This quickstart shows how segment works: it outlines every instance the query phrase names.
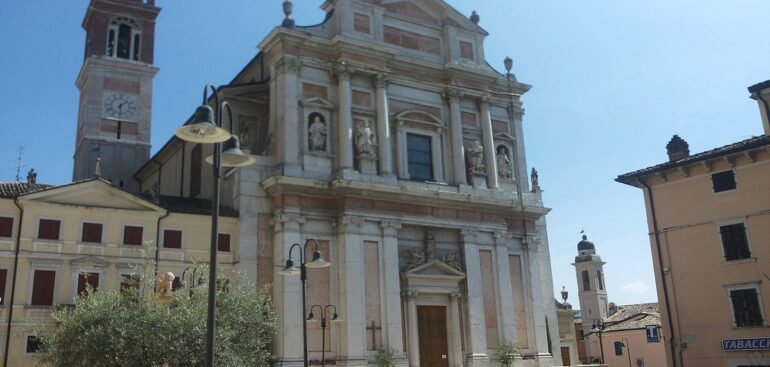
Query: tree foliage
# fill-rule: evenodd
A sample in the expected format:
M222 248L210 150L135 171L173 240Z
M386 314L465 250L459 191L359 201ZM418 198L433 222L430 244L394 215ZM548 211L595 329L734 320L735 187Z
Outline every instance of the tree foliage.
M142 295L137 291L130 292L109 290L91 291L76 300L74 310L60 309L53 314L59 325L56 330L42 334L44 361L55 367L191 367L204 366L206 345L207 295L207 283L203 284L193 291L183 288L178 290L168 302L156 302L154 295ZM276 331L276 314L265 291L254 286L241 284L227 287L219 285L217 292L216 360L218 365L231 367L264 366L269 364L271 340ZM152 290L155 286L149 280L143 288Z

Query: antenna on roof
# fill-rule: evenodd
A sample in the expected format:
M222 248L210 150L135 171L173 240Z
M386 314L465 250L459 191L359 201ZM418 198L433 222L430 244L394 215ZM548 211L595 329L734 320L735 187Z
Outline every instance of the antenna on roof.
M24 146L21 144L19 144L17 150L17 154L16 175L16 182L20 182L21 176L20 176L22 168L23 168L27 165L23 164L23 160Z

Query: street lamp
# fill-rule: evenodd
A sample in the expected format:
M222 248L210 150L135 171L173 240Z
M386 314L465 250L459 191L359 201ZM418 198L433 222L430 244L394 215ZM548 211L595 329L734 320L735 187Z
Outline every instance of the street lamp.
M604 364L604 359L603 346L602 339L601 335L603 330L605 330L607 326L604 323L602 319L594 319L594 321L592 327L592 331L596 333L598 335L599 339L601 358L601 363Z
M215 87L209 84L204 87L203 102L196 110L191 122L175 130L175 136L182 140L193 143L214 144L213 158L206 161L213 165L213 174L214 178L212 198L212 216L209 273L206 360L205 366L215 367L216 363L215 359L216 299L217 253L219 211L220 195L221 167L242 167L253 163L254 159L250 157L244 158L235 157L240 151L236 152L228 150L224 160L220 143L234 139L233 135L222 127L222 112L223 106L227 108L230 119L230 131L233 125L231 108L228 103L221 104ZM208 104L208 89L212 89L216 110L215 112ZM237 137L234 142L237 144Z
M627 338L621 338L621 342L626 348L628 356L629 367L633 367L631 361L630 343L629 343Z
M302 304L301 314L303 323L303 329L304 367L308 367L307 332L307 320L305 316L306 308L306 299L305 288L307 276L306 268L325 268L331 265L324 260L319 248L317 241L313 239L307 239L304 246L298 243L294 243L289 250L289 255L286 260L285 267L278 274L284 276L289 276L300 275ZM300 259L300 270L294 266L294 262L292 258L292 254L295 247L298 248ZM312 242L314 245L312 260L308 263L305 256L307 250L307 246Z
M338 316L336 306L332 305L326 305L322 307L321 305L314 305L310 307L310 312L307 318L307 321L317 321L317 320L312 312L314 308L319 308L321 311L321 316L322 340L322 349L321 366L325 366L325 331L327 324L327 317L326 317L329 308L333 308L333 312L332 317L330 320L332 322L337 322L342 320Z

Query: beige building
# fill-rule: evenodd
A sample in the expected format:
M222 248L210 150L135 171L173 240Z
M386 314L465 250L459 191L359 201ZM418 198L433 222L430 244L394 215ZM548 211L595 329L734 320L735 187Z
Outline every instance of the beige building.
M596 356L591 358L591 362L603 359L603 364L609 367L660 367L665 366L665 349L660 336L660 316L657 303L648 303L618 306L610 308L612 313L598 324L593 324L594 329L585 336L586 344L590 345L590 349L597 352Z
M767 318L770 313L770 231L770 130L769 116L770 80L748 88L751 95L759 104L765 134L698 154L690 155L687 143L676 135L667 146L669 162L619 176L617 181L642 189L646 205L658 294L661 303L662 329L668 366L731 367L770 366L770 335Z
M5 366L32 366L37 358L37 340L33 335L39 328L56 326L50 312L57 307L69 307L88 284L97 290L122 288L142 272L145 258L157 260L157 273L174 272L179 282L185 269L199 263L208 261L209 245L210 204L205 200L170 198L145 198L126 192L101 179L92 179L61 186L39 185L32 175L26 183L0 183L0 293L2 297L2 337ZM221 218L218 259L225 270L232 270L238 254L238 220L233 211L225 209Z

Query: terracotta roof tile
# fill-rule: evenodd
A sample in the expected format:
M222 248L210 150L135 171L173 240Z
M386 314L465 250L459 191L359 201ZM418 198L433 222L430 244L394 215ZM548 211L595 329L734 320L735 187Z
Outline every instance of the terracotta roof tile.
M0 182L0 198L15 198L22 195L46 189L53 187L53 185L41 184L30 184L26 182L14 182L4 183Z
M619 306L618 311L603 321L607 326L604 332L637 329L643 329L648 325L661 325L658 303L645 303L643 304L636 304Z

